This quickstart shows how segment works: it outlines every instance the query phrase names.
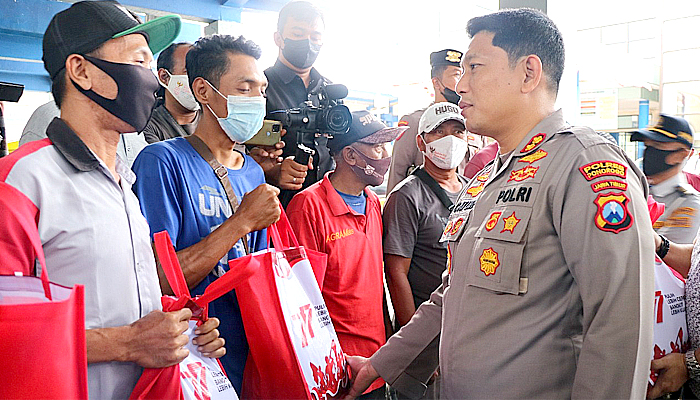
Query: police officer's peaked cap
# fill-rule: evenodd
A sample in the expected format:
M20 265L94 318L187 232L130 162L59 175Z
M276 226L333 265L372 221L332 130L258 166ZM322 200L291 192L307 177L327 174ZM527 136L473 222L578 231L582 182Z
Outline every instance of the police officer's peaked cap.
M642 141L646 138L658 142L679 142L684 144L690 148L693 146L693 132L687 120L683 118L664 114L660 114L659 120L653 127L649 127L635 131L632 133L630 140L635 141Z
M451 66L455 66L459 67L463 53L459 51L451 49L445 49L431 53L430 58L431 67L439 66L444 65Z

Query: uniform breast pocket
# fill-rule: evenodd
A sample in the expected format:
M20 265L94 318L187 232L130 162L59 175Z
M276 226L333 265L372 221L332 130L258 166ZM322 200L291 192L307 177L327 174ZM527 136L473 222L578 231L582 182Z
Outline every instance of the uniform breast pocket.
M532 209L525 207L509 206L511 207L500 207L492 209L483 222L475 235L476 239L469 264L469 270L466 281L467 285L478 287L501 293L517 295L527 292L527 279L522 268L523 253L525 244L523 239L526 234Z

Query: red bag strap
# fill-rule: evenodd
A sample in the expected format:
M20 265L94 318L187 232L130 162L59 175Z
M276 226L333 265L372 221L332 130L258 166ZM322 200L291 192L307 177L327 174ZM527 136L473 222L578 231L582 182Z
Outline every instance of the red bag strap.
M291 247L289 239L291 237L294 247L299 247L299 243L295 234L292 229L284 209L280 203L280 211L281 209L280 219L274 224L267 228L268 244L271 238L275 248L279 250L285 249Z
M30 240L34 252L37 260L39 261L41 268L39 278L41 279L46 299L52 300L50 285L43 249L36 224L29 218L23 218L21 217L16 219L16 220L24 230Z
M208 286L203 295L196 299L195 303L201 307L229 292L239 283L247 279L255 273L258 269L260 264L259 257L254 256L249 254L249 255L229 261L229 271L217 279ZM297 239L292 230L290 224L282 206L280 204L281 216L278 222L270 226L267 230L268 244L271 238L276 249L290 248L288 239L291 237L295 247L299 246ZM281 237L281 233L286 234Z
M176 297L189 296L190 294L185 278L181 269L170 237L168 231L162 231L154 234L154 241L159 261L173 292Z
M203 294L193 301L202 308L212 301L231 291L239 284L251 277L261 266L263 255L257 254L252 254L229 261L229 271L224 274L209 285Z
M32 244L38 260L41 266L41 272L40 277L46 298L52 301L52 297L50 287L50 282L48 276L48 272L46 267L45 258L41 244L38 235L36 235L36 240L32 237Z

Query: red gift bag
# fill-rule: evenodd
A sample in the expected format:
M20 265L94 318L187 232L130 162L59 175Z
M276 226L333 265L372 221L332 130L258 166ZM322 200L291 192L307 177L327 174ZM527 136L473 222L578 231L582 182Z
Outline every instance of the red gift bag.
M655 291L653 329L654 345L652 359L658 359L672 353L685 353L690 347L686 317L685 292L685 279L677 272L667 265L657 256L654 265ZM665 204L656 202L650 194L648 200L648 207L652 223L656 222L659 217L664 214ZM649 384L653 386L658 378L658 372L651 370L649 377Z
M70 288L50 283L47 273L44 256L36 226L31 221L20 218L16 221L26 233L41 267L40 277L0 275L0 399L88 399L84 303L84 288L81 284ZM14 265L3 265L3 270L14 270ZM15 266L21 272L27 266Z
M274 249L263 250L245 257L229 261L229 270L237 274L235 289L250 350L244 373L241 398L249 399L323 399L337 394L347 383L347 367L345 358L319 288L325 272L327 258L325 254L300 247L283 210L280 221L268 228L268 238L272 239ZM293 246L288 242L291 237Z
M208 304L233 289L234 274L226 273L209 285L201 296L192 299L167 230L154 234L154 240L159 261L175 296L162 296L163 311L177 311L186 307L191 309L193 314L186 333L189 337L188 344L184 347L189 350L189 355L178 364L166 368L154 369L145 369L129 399L167 399L216 400L221 399L238 400L237 394L227 377L218 359L214 359L203 356L191 341L196 336L193 332L196 327L207 320Z

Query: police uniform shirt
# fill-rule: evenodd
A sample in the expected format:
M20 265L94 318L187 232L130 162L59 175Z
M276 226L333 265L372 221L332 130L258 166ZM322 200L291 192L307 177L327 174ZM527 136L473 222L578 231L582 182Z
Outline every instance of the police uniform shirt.
M455 206L442 237L448 244L448 268L441 285L417 311L415 316L371 358L372 365L392 386L409 393L417 393L439 362L435 352L423 351L440 334L439 364L442 378L441 395L447 398L644 398L652 350L653 271L654 247L646 201L647 187L643 176L621 150L587 128L568 128L560 110L541 121L497 169L492 162L473 179Z
M304 102L308 100L308 93L324 83L329 85L331 81L324 77L313 67L310 72L310 79L308 88L297 74L278 59L274 65L264 71L268 84L266 91L266 106L267 112L266 119L273 119L271 113L275 111L297 108ZM313 157L314 170L309 170L302 188L303 189L322 179L325 174L335 168L334 162L326 146L327 138L318 136L315 140L316 153ZM289 132L281 139L285 144L282 157L294 156L297 150L297 136ZM297 191L281 190L280 200L285 207Z
M670 240L676 243L683 243L688 244L693 242L700 226L700 215L697 214L700 209L700 194L686 182L682 175L679 174L667 180L651 187L650 191L656 201L665 204L665 210L663 215L655 222L653 226L657 233L664 235Z
M387 193L391 191L397 184L407 177L414 168L423 165L424 157L417 147L416 138L418 131L419 120L427 107L426 107L404 116L400 119L399 126L408 126L408 129L403 132L395 141L393 147L391 161L387 183Z

